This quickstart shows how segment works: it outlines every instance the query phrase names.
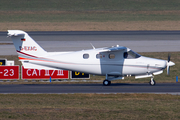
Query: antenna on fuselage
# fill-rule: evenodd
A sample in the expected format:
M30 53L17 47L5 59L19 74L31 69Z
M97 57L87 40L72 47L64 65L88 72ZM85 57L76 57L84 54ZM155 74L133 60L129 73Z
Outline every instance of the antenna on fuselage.
M97 49L92 45L94 44L90 43L94 50L95 49Z

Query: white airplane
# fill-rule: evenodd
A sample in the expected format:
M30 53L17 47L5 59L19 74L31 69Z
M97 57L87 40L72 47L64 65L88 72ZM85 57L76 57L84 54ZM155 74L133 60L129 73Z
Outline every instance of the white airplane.
M93 49L87 50L78 51L70 52L47 52L36 43L26 32L19 30L8 30L8 36L11 37L18 55L19 59L23 63L24 68L43 69L60 69L74 71L82 72L90 74L103 75L107 77L103 82L104 86L110 85L112 80L122 79L126 76L135 76L135 78L142 78L151 77L150 81L150 85L155 85L154 76L163 73L163 71L167 66L167 74L169 74L169 67L176 64L170 61L170 56L168 56L168 60L164 60L146 57L142 56L137 53L126 47L120 46L119 45L111 47L100 48L96 48L92 45Z

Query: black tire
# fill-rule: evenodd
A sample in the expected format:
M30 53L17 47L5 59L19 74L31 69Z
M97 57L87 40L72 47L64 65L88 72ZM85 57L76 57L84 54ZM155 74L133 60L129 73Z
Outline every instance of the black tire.
M111 85L111 81L110 80L108 84Z
M111 84L111 81L107 80L104 80L103 83L104 86L107 86Z

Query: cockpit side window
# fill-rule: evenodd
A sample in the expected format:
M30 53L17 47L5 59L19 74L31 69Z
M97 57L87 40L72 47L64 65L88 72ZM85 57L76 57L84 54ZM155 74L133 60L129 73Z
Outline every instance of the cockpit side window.
M127 58L128 57L128 53L126 52L124 52L124 58Z
M109 54L109 59L114 59L115 57L115 55L113 54Z
M127 59L133 59L141 57L142 56L137 53L131 50L127 52L124 52L124 58Z

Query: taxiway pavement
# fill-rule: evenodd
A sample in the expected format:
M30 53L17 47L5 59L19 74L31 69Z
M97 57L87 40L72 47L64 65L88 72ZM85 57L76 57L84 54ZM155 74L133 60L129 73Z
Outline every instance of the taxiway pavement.
M0 93L5 94L19 93L20 94L46 94L44 93L53 94L63 94L72 93L70 94L79 93L90 93L103 94L107 94L114 93L112 94L119 93L146 93L163 94L167 94L180 95L180 83L158 83L154 86L151 86L147 83L114 83L113 85L113 83L109 86L103 86L103 85L99 83L97 84L16 84L0 85Z

